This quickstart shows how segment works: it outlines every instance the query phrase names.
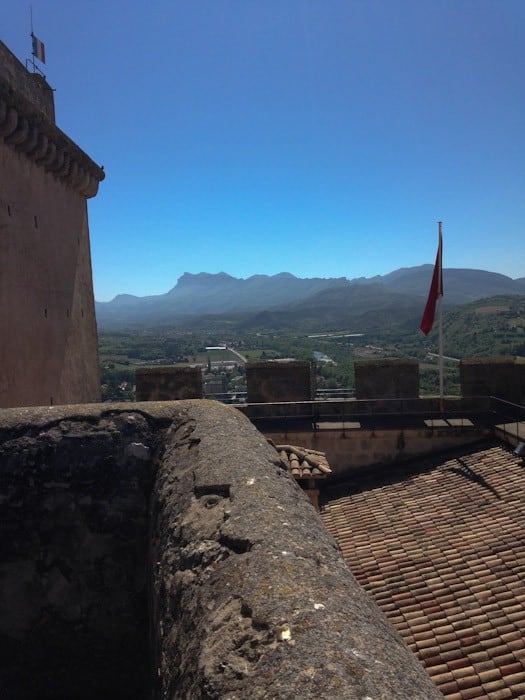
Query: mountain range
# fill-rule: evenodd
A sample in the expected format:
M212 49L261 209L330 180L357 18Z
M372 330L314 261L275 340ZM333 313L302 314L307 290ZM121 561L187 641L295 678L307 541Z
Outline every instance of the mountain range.
M245 279L238 279L223 272L216 274L203 273L196 274L184 273L173 288L164 294L144 297L122 294L107 302L96 302L97 323L101 330L148 327L170 325L184 327L228 318L244 329L292 327L300 322L303 327L329 327L360 323L385 322L393 312L400 319L420 314L429 288L433 268L432 264L402 269L369 278L299 278L287 272L272 275L255 275ZM445 268L443 272L444 286L444 304L457 305L501 294L525 294L525 278L513 279L504 275L482 270Z

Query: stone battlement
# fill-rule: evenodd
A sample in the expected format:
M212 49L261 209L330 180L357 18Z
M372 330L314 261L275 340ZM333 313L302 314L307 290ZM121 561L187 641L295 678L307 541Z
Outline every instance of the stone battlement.
M7 410L0 412L0 461L3 466L2 492L4 541L1 567L0 634L8 653L0 661L4 698L64 697L85 698L241 698L329 698L384 697L428 700L441 697L424 670L367 594L360 588L306 497L282 465L276 451L240 412L209 400L156 403L91 405Z

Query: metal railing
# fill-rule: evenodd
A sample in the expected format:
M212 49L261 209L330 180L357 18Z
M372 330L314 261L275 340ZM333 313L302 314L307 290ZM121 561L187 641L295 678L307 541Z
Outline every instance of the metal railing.
M494 428L500 431L506 441L524 442L525 438L525 406L504 400L498 397L490 397L493 406L494 418L495 416Z
M425 397L409 399L354 399L355 389L323 389L317 390L315 399L310 401L288 402L247 403L247 391L223 392L205 396L222 402L235 405L257 425L278 426L285 430L300 426L315 431L319 430L322 423L339 423L337 429L344 431L355 429L355 424L371 430L382 427L426 427L432 430L442 426L429 424L424 421L455 421L448 427L458 427L464 429L471 427L486 427L499 430L505 439L525 440L525 407L491 395L468 397L446 397L443 401L436 397Z
M219 392L207 391L205 386L205 398L207 398L230 404L233 403L247 403L247 390ZM316 398L320 400L333 398L337 398L341 399L354 397L355 393L355 388L341 388L339 389L317 389L315 394Z
M357 429L373 430L383 428L425 428L429 430L444 428L456 428L464 430L485 428L494 429L499 426L510 435L511 429L515 435L519 435L520 425L525 419L525 407L490 396L472 397L449 397L441 401L438 396L412 399L317 399L312 401L245 404L236 406L255 424L262 428L286 430L299 429L317 431L332 424L334 429L342 431Z

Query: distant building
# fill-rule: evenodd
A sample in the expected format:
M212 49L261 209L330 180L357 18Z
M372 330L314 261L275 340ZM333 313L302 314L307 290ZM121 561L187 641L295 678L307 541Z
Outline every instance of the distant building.
M55 125L53 91L42 76L29 72L0 41L0 407L58 404L99 401L100 397L99 367L86 200L96 194L104 173L86 154Z

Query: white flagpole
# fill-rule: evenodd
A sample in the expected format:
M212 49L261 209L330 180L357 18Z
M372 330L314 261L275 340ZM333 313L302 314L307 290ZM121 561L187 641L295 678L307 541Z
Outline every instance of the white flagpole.
M440 287L440 293L437 300L438 306L438 343L439 365L439 386L441 405L443 411L444 387L444 369L443 346L442 308L442 303L443 291ZM442 222L438 222L439 240L439 244L441 249L440 262L440 281L442 278Z

